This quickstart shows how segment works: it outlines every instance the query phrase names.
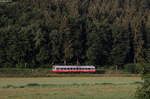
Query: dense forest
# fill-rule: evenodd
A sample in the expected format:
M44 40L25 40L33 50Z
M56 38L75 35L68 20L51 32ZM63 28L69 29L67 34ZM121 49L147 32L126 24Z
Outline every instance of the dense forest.
M117 65L121 67L126 64L133 63L146 62L150 62L150 0L14 0L8 3L0 2L0 67L10 67L27 68L48 67L53 64L80 65L112 66Z

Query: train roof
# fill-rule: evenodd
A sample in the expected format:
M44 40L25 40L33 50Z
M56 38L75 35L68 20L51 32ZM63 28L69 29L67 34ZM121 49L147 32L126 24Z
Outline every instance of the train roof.
M95 68L95 66L65 66L55 65L52 67L61 68Z

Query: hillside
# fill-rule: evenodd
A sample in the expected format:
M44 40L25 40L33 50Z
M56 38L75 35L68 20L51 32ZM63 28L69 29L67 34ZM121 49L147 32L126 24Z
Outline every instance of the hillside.
M26 68L49 67L49 64L89 64L102 66L106 66L117 65L122 67L125 64L131 63L146 62L150 61L150 0L13 0L13 2L8 3L4 3L0 2L0 67L9 67Z

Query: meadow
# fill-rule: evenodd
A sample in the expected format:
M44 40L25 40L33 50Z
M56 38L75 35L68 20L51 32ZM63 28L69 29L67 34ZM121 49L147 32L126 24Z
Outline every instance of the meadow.
M134 94L137 88L141 85L142 81L140 77L47 77L43 77L31 78L33 77L27 78L15 78L1 77L0 80L0 99L113 99L111 98L118 99L135 99L135 94Z

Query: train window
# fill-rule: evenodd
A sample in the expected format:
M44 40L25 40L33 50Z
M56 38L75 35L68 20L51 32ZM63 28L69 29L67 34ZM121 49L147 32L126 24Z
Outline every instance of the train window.
M57 68L57 70L61 70L61 68Z
M60 68L60 70L63 70L63 68Z

